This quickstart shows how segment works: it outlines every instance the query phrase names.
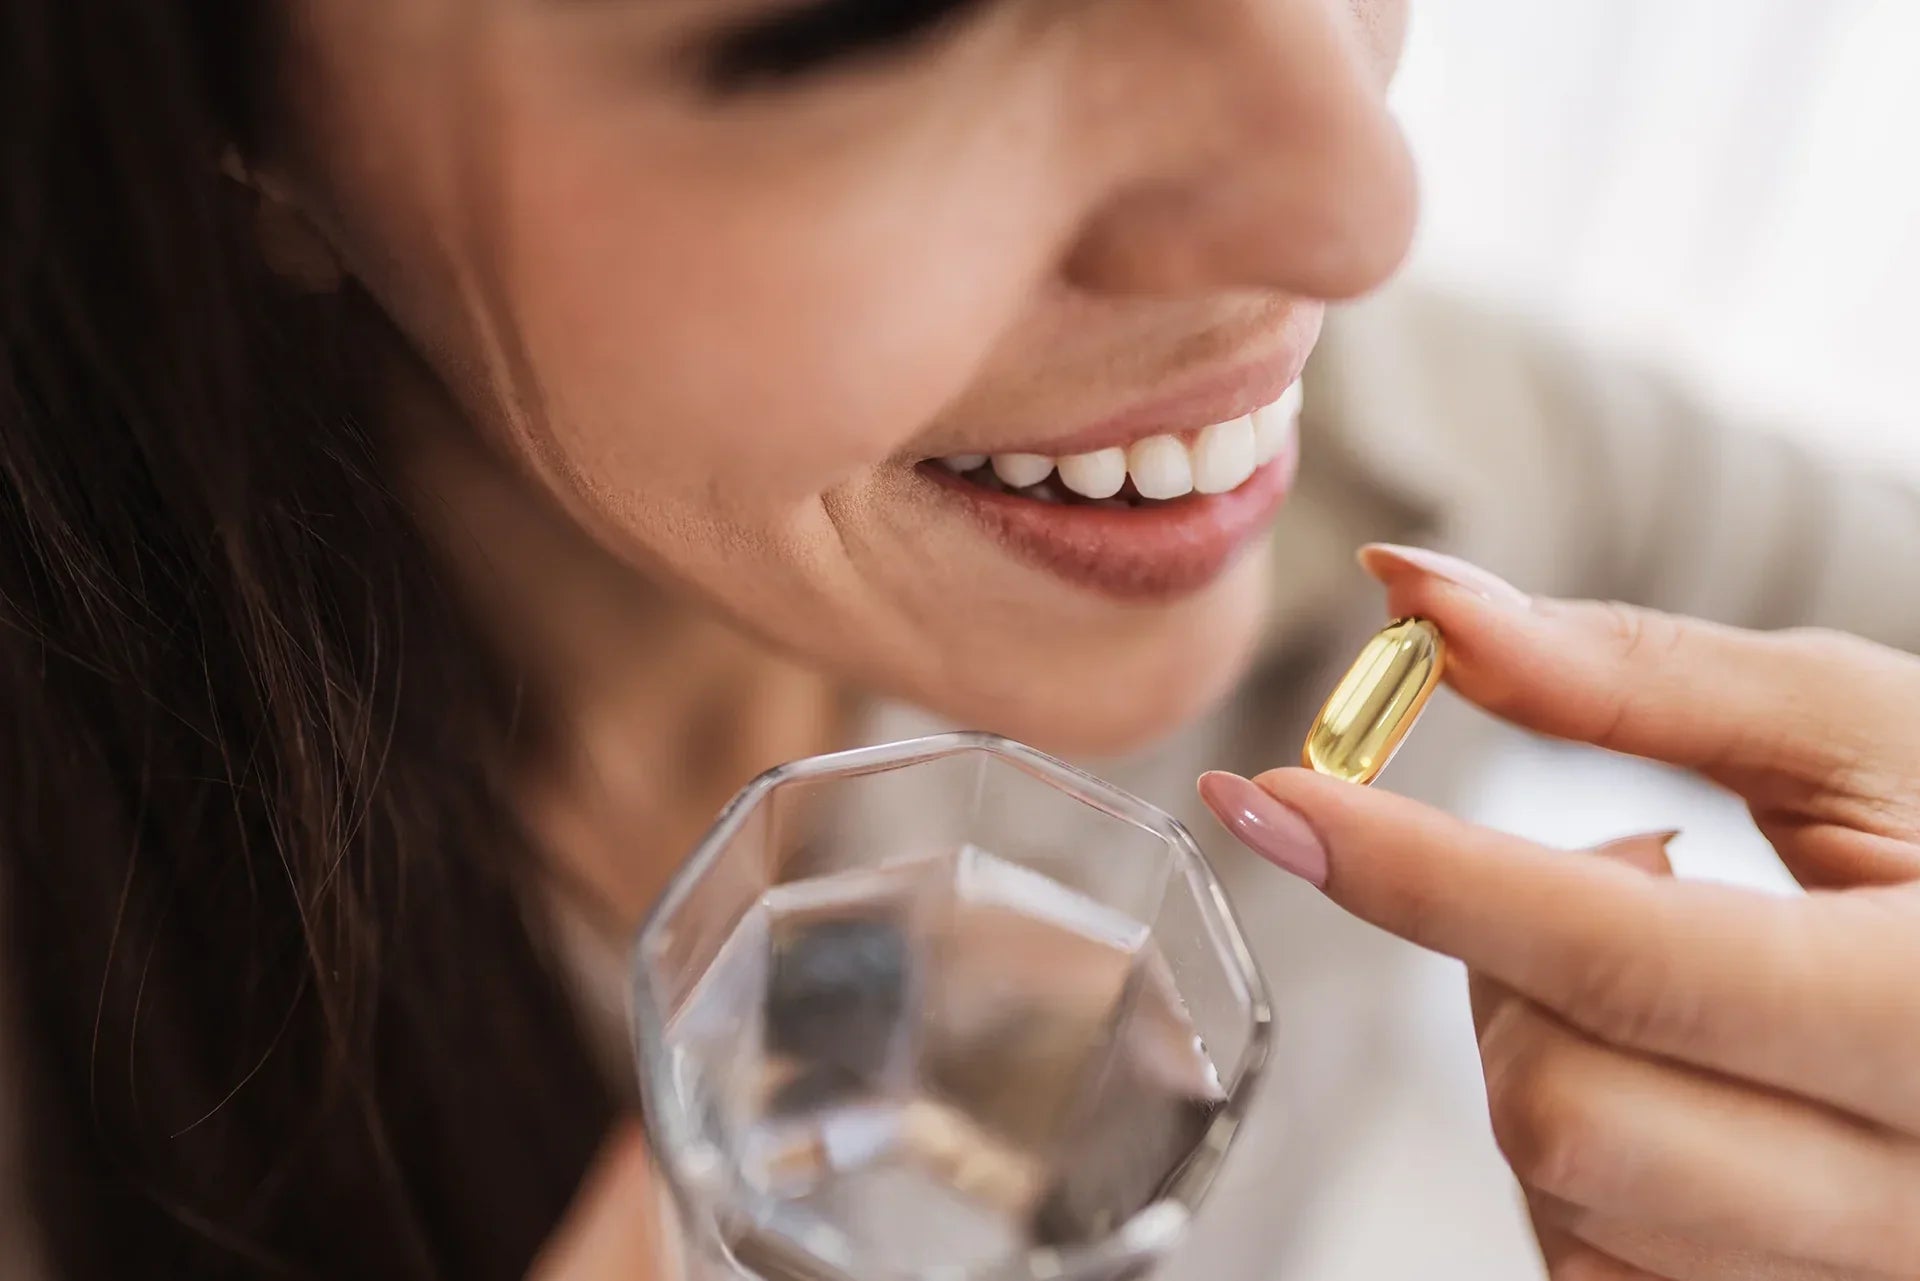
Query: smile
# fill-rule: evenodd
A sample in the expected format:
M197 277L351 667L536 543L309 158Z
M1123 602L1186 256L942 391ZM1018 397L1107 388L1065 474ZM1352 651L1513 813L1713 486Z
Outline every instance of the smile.
M1058 458L1029 452L955 456L938 459L939 465L973 485L1046 503L1098 504L1122 510L1191 497L1228 494L1249 483L1258 471L1286 453L1296 437L1303 398L1297 381L1275 403L1191 434L1162 433L1120 445Z
M1197 430L1145 434L1058 456L1024 451L928 459L918 470L1014 555L1074 585L1131 600L1169 599L1193 593L1213 582L1264 536L1297 471L1302 393L1294 380L1257 408Z

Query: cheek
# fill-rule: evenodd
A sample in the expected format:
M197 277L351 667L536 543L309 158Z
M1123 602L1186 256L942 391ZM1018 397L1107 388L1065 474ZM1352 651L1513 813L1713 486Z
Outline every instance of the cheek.
M347 19L371 24L372 0L347 0L311 9L320 32L309 78L329 108L314 129L334 191L353 266L477 416L504 431L550 482L607 500L699 512L802 502L905 454L965 389L1048 276L1073 223L1075 199L1047 109L1055 82L1037 74L987 94L961 74L922 93L870 103L823 97L734 115L629 84L544 25L466 23L462 56L428 57L389 30L377 41ZM425 31L447 34L451 10L438 0L399 5ZM319 55L344 48L387 52L355 73Z
M904 451L968 382L1028 295L1042 258L1031 241L968 198L965 171L944 177L797 167L763 170L667 155L637 139L588 139L570 146L538 148L511 176L504 277L509 307L560 454L599 486L727 487L734 496L798 499L820 492Z

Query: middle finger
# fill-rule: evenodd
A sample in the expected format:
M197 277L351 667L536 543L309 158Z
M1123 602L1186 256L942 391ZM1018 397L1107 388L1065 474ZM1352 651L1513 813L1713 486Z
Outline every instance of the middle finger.
M1449 638L1448 683L1471 701L1525 728L1703 772L1753 801L1771 804L1788 795L1848 815L1847 825L1902 839L1920 838L1920 809L1906 803L1904 783L1920 770L1920 728L1905 712L1920 696L1920 666L1910 656L1851 637L1816 632L1758 633L1614 604L1532 599L1472 566L1417 550L1373 547L1361 559L1389 588L1390 613L1429 617Z

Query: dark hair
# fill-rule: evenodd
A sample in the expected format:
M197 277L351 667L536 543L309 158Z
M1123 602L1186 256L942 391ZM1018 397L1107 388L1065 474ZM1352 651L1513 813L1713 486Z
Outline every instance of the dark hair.
M263 265L242 190L219 172L222 152L256 143L275 90L275 17L261 0L0 0L0 658L0 906L1 1054L23 1078L22 1141L35 1229L55 1277L517 1278L571 1194L615 1111L529 907L530 848L508 801L506 773L517 748L513 688L437 576L428 545L387 483L361 297L300 295Z

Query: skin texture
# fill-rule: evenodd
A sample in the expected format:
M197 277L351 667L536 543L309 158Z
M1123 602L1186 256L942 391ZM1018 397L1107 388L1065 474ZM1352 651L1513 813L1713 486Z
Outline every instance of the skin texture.
M1466 698L1528 729L1678 765L1738 793L1808 894L1794 899L1673 879L1656 837L1580 858L1465 823L1405 799L1286 769L1256 781L1298 819L1276 861L1318 868L1328 896L1363 919L1469 964L1494 1133L1525 1189L1555 1281L1852 1281L1920 1276L1920 950L1920 739L1910 710L1920 703L1920 662L1853 638L1822 633L1753 634L1608 604L1533 600L1475 568L1426 553L1371 548L1362 559L1388 586L1390 611L1433 618L1450 639L1449 683Z

